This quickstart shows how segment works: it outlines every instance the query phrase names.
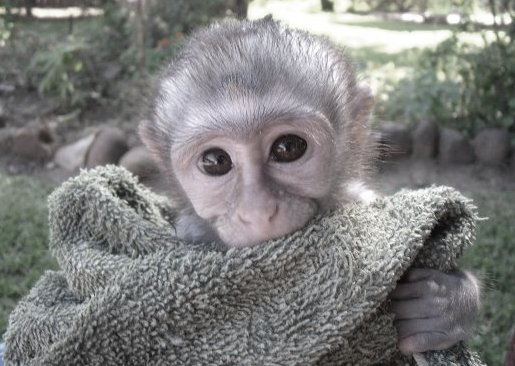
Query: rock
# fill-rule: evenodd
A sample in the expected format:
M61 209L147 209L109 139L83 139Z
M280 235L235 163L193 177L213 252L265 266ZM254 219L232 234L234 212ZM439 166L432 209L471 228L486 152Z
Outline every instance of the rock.
M379 143L381 147L382 158L397 158L404 157L410 154L412 150L412 142L410 133L408 127L402 123L394 122L385 122L378 128L379 138Z
M0 129L0 153L6 153L12 151L12 146L15 138L18 133L18 129L11 127L5 127Z
M93 133L79 140L67 145L60 147L56 152L54 156L54 161L56 164L70 172L76 171L78 169L85 166L85 158L90 147L95 139L96 135L97 134Z
M430 120L424 120L416 127L412 134L413 148L413 157L419 159L429 159L433 158L437 155L438 147L438 134L439 136L438 125L434 121Z
M16 88L17 87L13 84L7 83L2 82L1 84L0 82L0 94L10 94L14 92Z
M134 174L140 177L142 181L153 180L161 174L158 167L152 158L152 157L148 151L144 146L137 146L128 151L126 154L124 154L120 160L119 165L125 168Z
M459 132L453 129L447 128L441 128L439 138L439 151L438 158L440 162L448 164L466 164L474 162L475 158L473 148L467 139Z
M12 144L12 151L18 156L30 160L41 162L48 161L52 156L54 139L52 131L51 131L44 126L39 128L29 127L18 130Z
M85 160L85 168L92 168L100 165L117 164L122 156L127 152L128 148L126 141L127 139L125 135L120 129L111 127L103 127L96 133L95 138L89 149L86 153Z
M487 128L478 133L472 143L476 155L479 162L491 165L499 165L505 162L509 156L511 149L511 138L509 133L505 130L493 128Z

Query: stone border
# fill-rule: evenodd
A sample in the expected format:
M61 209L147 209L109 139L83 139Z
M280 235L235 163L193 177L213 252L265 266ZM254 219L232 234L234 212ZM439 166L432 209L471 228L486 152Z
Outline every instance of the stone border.
M388 160L404 157L411 157L422 160L433 159L445 164L467 164L476 163L496 166L509 165L515 169L515 147L512 142L515 137L505 130L494 128L486 128L478 133L472 140L468 140L462 133L454 129L439 126L432 120L423 120L413 130L404 124L397 122L384 122L375 129L381 155L381 159Z

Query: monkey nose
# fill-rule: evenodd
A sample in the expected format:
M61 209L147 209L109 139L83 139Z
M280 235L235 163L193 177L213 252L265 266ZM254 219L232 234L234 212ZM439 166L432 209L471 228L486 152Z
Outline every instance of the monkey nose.
M263 227L269 226L273 224L274 220L278 215L279 210L279 206L276 201L264 206L253 207L247 206L243 207L238 210L237 216L240 222L246 225L250 225L254 226Z

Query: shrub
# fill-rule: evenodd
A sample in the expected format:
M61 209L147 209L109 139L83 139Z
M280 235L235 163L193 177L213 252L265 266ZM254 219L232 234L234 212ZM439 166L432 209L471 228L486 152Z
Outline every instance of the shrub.
M88 77L84 62L81 55L84 44L74 37L69 37L65 42L50 46L48 50L39 51L35 53L30 62L27 72L31 84L36 86L39 93L43 95L53 95L59 98L60 101L66 105L73 106L83 104L87 95L87 90L91 83Z
M144 50L136 41L139 31L137 22L138 10L133 4L107 3L104 8L104 15L98 22L98 26L92 28L88 34L69 36L63 41L47 45L33 54L27 72L30 84L35 86L41 95L57 97L65 107L84 106L91 96L100 97L107 94L109 85L118 78L147 70L153 72L172 56L185 34L200 25L207 23L214 17L223 16L232 4L233 0L196 0L164 1L152 0L147 3L146 14L143 21ZM139 61L142 52L145 56L144 65ZM109 70L117 69L114 77ZM111 74L108 81L105 74Z
M164 38L172 37L177 34L186 34L191 32L194 28L208 23L214 18L223 17L232 6L234 1L230 0L186 0L172 1L150 0L149 2L147 15L150 25L148 37L150 41L150 46L155 47L160 40Z
M385 118L400 119L410 123L429 117L445 125L457 128L470 136L485 126L504 128L515 132L515 96L512 92L515 87L515 43L506 43L502 41L492 42L480 48L459 41L458 37L454 36L438 45L434 50L423 51L415 67L401 81L394 85L390 83L385 85L380 92L383 96L378 104L378 114Z

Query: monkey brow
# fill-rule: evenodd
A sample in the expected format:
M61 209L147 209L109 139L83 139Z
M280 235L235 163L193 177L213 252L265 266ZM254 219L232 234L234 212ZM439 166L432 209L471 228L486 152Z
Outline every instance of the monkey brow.
M288 113L267 116L260 121L238 121L234 123L226 121L207 122L195 124L191 124L188 128L182 129L180 135L176 134L174 138L172 154L176 156L178 161L187 164L201 153L203 149L203 145L211 140L218 138L228 138L243 142L250 142L263 133L265 129L282 123L301 130L309 136L317 145L322 141L333 141L335 133L333 127L325 117L319 113L298 114L292 112Z

